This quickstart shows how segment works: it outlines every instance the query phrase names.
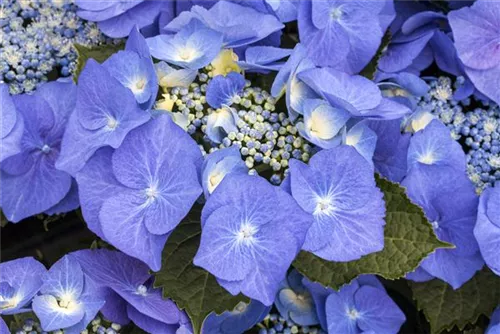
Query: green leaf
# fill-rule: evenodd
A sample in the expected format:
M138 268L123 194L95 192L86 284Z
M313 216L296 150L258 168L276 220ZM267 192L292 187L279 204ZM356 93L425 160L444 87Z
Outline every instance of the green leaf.
M455 325L462 331L466 325L475 323L481 315L490 316L496 306L500 304L500 278L487 269L477 272L474 277L457 290L453 290L451 286L440 280L436 279L423 283L409 282L411 288L413 292L413 297L417 304L417 308L423 311L430 324L432 334L440 333L445 330L451 330Z
M76 82L88 59L92 58L93 59L100 63L104 62L107 59L113 54L119 51L124 49L124 43L113 45L115 44L107 44L98 46L88 47L83 45L77 44L74 45L78 55L77 62L77 67L75 72L73 76L74 81Z
M414 270L427 255L439 248L453 247L449 244L441 241L435 235L431 225L427 221L421 208L411 202L406 195L404 188L396 184L376 176L378 186L383 192L386 205L386 222L384 234L385 245L382 251L365 256L358 260L347 262L332 262L324 260L306 251L301 251L293 264L296 269L311 280L336 289L362 274L376 274L390 280L397 279Z
M390 44L392 37L389 28L384 35L382 39L381 43L375 55L372 59L359 74L371 80L374 80L378 65L378 63L383 54L385 50L384 49Z
M180 308L186 310L192 322L194 334L200 333L203 322L209 313L213 312L220 314L227 310L232 310L240 301L249 302L248 298L242 295L233 296L218 284L215 277L205 270L193 264L193 259L198 249L201 235L200 216L200 208L195 208L188 216L174 231L170 236L163 251L161 270L155 274L154 286L163 288L163 297L173 299Z

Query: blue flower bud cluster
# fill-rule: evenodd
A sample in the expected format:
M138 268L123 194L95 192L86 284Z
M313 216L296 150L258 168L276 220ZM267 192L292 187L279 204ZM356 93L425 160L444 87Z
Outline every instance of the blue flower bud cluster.
M274 313L271 313L257 326L260 327L258 334L327 334L318 326L302 326L295 323L291 320L286 320L278 314Z
M231 106L239 117L236 123L238 131L229 132L221 143L213 143L205 134L208 116L215 111L206 103L205 93L207 85L211 78L206 72L200 72L197 80L188 87L175 87L170 90L170 99L174 101L173 112L180 112L188 118L187 132L196 138L201 135L206 144L204 152L209 153L218 149L235 145L239 147L242 156L251 174L268 170L272 170L270 181L274 184L280 184L287 174L289 160L293 158L307 162L312 154L312 146L300 136L297 129L290 120L285 112L277 112L275 105L276 101L268 92L258 87L251 87L251 83L247 80L244 90ZM212 69L208 66L204 69L208 72Z
M454 139L461 143L466 154L468 176L475 183L477 192L481 193L486 187L493 186L496 181L500 180L500 107L494 103L482 102L472 97L457 102L453 97L454 91L460 86L462 79L458 78L453 84L451 78L441 77L430 82L431 89L427 95L420 101L419 105L433 114L449 128Z
M76 6L72 0L0 0L0 55L0 65L1 81L9 84L10 94L18 94L35 90L37 86L50 78L66 77L72 74L76 67L77 54L73 46L75 43L88 46L114 42L99 31L95 23L85 22L76 15Z
M91 322L87 328L87 329L81 332L83 334L119 334L122 327L121 325L114 323L110 323L101 318L98 314ZM23 323L21 327L12 331L12 333L19 334L44 334L49 333L42 330L39 322L33 318L26 318ZM63 334L65 331L59 330L57 331L49 332L52 334Z

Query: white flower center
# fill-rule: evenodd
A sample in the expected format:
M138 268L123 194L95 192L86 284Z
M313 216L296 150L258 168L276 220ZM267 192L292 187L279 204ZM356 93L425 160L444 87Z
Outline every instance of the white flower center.
M209 182L208 189L209 193L212 193L215 189L220 183L224 177L223 173L217 172L212 173L209 178Z
M147 80L144 78L139 78L135 80L134 80L129 88L131 89L134 94L136 94L140 93L144 90Z
M145 189L145 194L146 192L147 199L153 201L158 198L159 194L159 192L156 186L154 185L151 186Z
M47 154L51 151L51 147L49 145L45 144L44 144L41 149L42 152L46 154Z
M241 225L240 229L236 234L236 238L239 243L250 244L254 242L255 240L254 236L258 231L258 229L253 225L248 222L246 222Z
M424 164L430 165L434 163L436 161L436 157L434 156L433 152L428 152L422 155L418 158L418 161Z
M313 214L316 215L321 214L330 215L334 209L334 207L332 203L332 199L329 197L318 197L316 202L316 206L314 211Z
M119 122L114 118L108 115L107 126L110 130L114 130L118 126Z
M354 308L347 311L347 313L348 317L352 320L357 320L355 319L359 318L359 312L355 309Z
M193 60L196 56L197 52L194 48L189 47L185 47L181 49L180 49L178 53L180 60L185 61L189 61Z
M338 7L334 8L333 8L330 13L330 16L332 20L336 20L340 19L343 14L342 10Z
M141 285L138 286L136 290L136 294L143 296L146 296L147 294L147 287L141 284Z

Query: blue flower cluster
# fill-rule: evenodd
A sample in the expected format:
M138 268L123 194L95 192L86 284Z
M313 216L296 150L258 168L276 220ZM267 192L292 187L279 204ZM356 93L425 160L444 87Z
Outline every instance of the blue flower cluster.
M84 21L76 14L77 8L71 0L51 1L28 1L2 0L0 4L0 52L1 56L0 65L1 80L9 85L11 94L28 93L33 91L42 83L48 80L48 76L55 72L62 77L67 77L75 71L77 55L74 47L75 43L88 46L114 42L113 40L104 36L95 24Z
M162 253L171 235L196 204L201 205L199 245L189 264L209 272L230 295L242 294L251 300L221 314L211 313L203 324L203 333L238 334L258 324L262 333L397 333L407 318L374 275L361 275L336 291L312 281L290 268L301 250L324 261L348 263L385 249L386 201L376 182L375 173L404 187L411 201L421 207L436 236L455 247L436 249L405 277L420 282L438 278L458 290L485 265L500 276L500 115L498 90L500 62L500 2L481 0L448 13L436 12L428 2L328 0L324 1L229 1L77 0L75 4L63 2L9 2L1 11L3 26L4 80L0 85L2 108L0 160L0 207L8 220L17 223L33 215L69 212L79 207L89 229L116 250L82 250L65 255L48 269L30 257L0 264L0 314L16 314L31 308L44 331L82 332L90 323L94 332L104 331L94 319L98 315L121 326L131 322L149 333L191 334L194 330L186 313L153 286L153 273L162 272ZM66 80L40 84L33 94L12 94L32 90L55 67L60 66L62 77L72 72L75 56L70 45L75 42L101 43L111 38L127 37L125 49L100 60L88 59L75 84ZM280 47L285 23L297 21L298 41L291 50ZM432 64L447 77L429 78L425 74ZM269 91L257 84L260 75L273 79ZM81 19L95 22L106 38ZM499 313L495 313L489 332L495 331ZM384 36L390 33L394 37L386 46Z
M466 153L468 177L476 184L478 193L482 192L487 186L493 186L496 181L500 181L500 108L496 103L490 102L484 103L473 97L458 101L454 97L457 90L463 82L463 78L458 78L454 85L449 77L441 77L430 82L430 91L424 96L419 104L422 109L432 114L449 128L454 139L461 143Z

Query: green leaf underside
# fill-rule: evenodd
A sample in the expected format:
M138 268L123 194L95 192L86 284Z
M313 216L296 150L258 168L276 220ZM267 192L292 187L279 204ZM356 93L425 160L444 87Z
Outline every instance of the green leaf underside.
M383 191L386 204L386 223L384 233L384 250L367 255L358 260L347 262L333 262L327 261L305 251L301 251L293 264L296 269L311 280L332 288L337 289L362 274L375 274L391 280L398 279L415 270L423 259L438 248L447 248L453 246L439 240L425 217L421 208L411 202L406 195L404 188L396 184L377 176L377 185Z
M97 62L102 63L107 59L113 54L119 51L124 49L124 44L120 43L115 45L111 44L89 47L83 45L77 44L74 45L78 55L77 62L77 66L75 72L73 76L74 81L76 82L88 59L92 58L96 60Z
M443 281L436 279L427 282L419 283L408 281L413 293L413 297L417 304L417 308L423 311L426 318L430 324L432 334L440 333L445 330L450 330L456 325L461 331L469 324L475 323L480 316L483 315L490 317L495 307L500 304L500 278L486 268L476 273L474 277L457 290L454 290L450 285Z
M233 296L218 284L215 277L205 270L193 264L193 259L198 249L201 232L199 209L194 212L177 227L169 238L162 254L162 268L155 276L154 286L163 288L163 297L173 299L180 308L185 310L191 319L195 334L200 333L203 322L209 313L214 312L220 314L227 310L232 310L240 301L249 302L249 298L242 295Z
M371 80L375 80L375 75L378 67L378 63L382 56L384 52L384 49L390 44L392 37L392 35L389 29L385 32L380 45L375 55L372 59L365 67L360 73L360 75L365 77Z

